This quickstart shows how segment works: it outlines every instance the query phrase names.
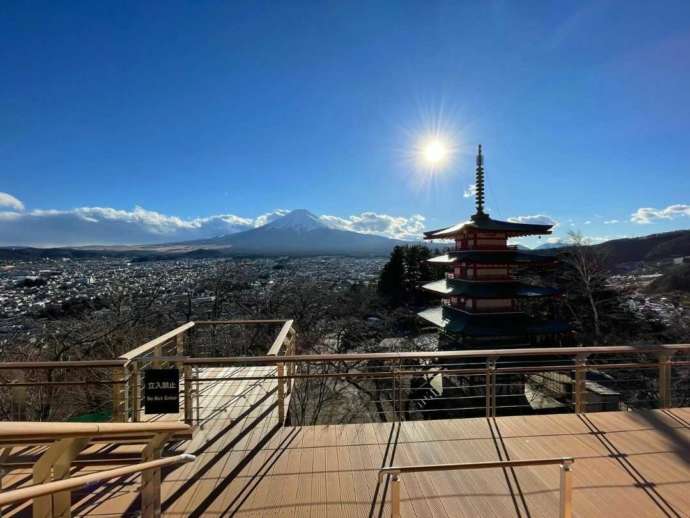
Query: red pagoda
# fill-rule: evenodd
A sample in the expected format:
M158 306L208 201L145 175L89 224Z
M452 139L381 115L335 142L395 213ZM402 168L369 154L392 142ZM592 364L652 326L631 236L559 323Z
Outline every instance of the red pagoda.
M480 348L534 345L545 338L555 339L568 329L567 323L559 321L534 319L525 310L524 300L558 295L557 289L526 284L515 279L516 272L530 266L552 264L555 257L526 252L507 244L509 238L533 235L550 235L552 225L526 224L492 219L484 210L484 174L482 149L480 144L476 162L476 212L471 219L449 227L425 232L425 239L454 240L454 247L445 254L428 260L433 264L448 266L450 270L444 279L426 284L422 288L441 296L441 306L422 311L419 316L439 327L443 336L453 344Z

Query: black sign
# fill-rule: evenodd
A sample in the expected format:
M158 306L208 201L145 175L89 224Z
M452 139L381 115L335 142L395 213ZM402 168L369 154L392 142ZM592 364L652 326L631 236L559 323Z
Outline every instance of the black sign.
M179 413L179 369L146 369L144 372L144 396L145 414L154 414Z

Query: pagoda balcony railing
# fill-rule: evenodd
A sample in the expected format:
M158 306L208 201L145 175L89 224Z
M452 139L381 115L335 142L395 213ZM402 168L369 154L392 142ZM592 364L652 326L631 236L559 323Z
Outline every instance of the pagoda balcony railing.
M470 247L466 247L464 248L460 245L456 244L454 251L466 251L470 250L489 251L496 250L494 251L511 250L517 250L520 248L516 245L506 245L502 247L498 247L494 245L487 245L485 246L481 245L477 245Z
M504 273L498 273L494 274L482 272L481 276L471 277L473 276L457 276L453 278L460 279L470 281L478 282L487 281L514 281L515 279L511 276Z
M192 424L200 422L200 391L225 379L267 382L275 391L281 423L343 422L351 418L385 421L501 415L537 412L587 412L636 408L667 408L690 405L690 344L630 346L487 349L456 351L415 351L333 354L297 354L297 337L291 320L194 322L175 329L117 359L85 362L0 362L0 393L7 420L63 421L74 416L59 414L67 405L48 405L52 401L68 400L83 414L92 414L101 419L133 423L142 419L142 375L149 368L176 369L179 379L180 395L179 420ZM246 369L232 368L249 366L266 367L248 377ZM223 374L205 377L208 368ZM254 344L240 343L254 338Z
M442 305L449 307L458 311L462 311L466 313L475 315L480 314L491 314L514 313L521 313L522 311L518 308L491 308L475 309L467 308L454 305L450 302L442 302Z

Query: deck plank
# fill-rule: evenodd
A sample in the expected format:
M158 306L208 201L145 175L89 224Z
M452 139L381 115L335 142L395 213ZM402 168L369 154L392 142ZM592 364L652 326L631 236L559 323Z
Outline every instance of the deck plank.
M171 447L169 453L189 452L197 456L196 460L166 472L162 486L163 516L210 516L233 515L248 517L277 516L286 518L387 516L390 512L390 481L378 482L378 470L384 466L446 463L570 456L576 459L573 471L575 516L580 518L604 516L686 516L690 507L690 408L634 412L616 412L424 421L293 427L279 427L274 380L240 380L236 377L275 374L275 367L220 367L200 370L201 377L226 379L201 383L201 423L196 426L193 439ZM553 516L558 512L559 466L522 467L524 468L404 474L401 478L401 505L404 518L500 516ZM137 512L140 476L134 476L75 493L73 516L123 515L127 510ZM28 483L28 470L15 470L3 478L3 486ZM27 505L5 511L4 516L18 516L27 511ZM128 446L115 449L137 455L141 447ZM74 472L84 473L106 468L95 465ZM145 416L153 420L173 417Z

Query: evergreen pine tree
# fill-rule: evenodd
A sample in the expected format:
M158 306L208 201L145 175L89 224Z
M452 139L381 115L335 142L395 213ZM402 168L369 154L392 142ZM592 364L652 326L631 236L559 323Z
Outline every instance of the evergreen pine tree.
M402 305L403 299L405 280L405 251L404 247L396 246L391 253L389 261L383 268L378 283L378 292L389 300L393 305Z

